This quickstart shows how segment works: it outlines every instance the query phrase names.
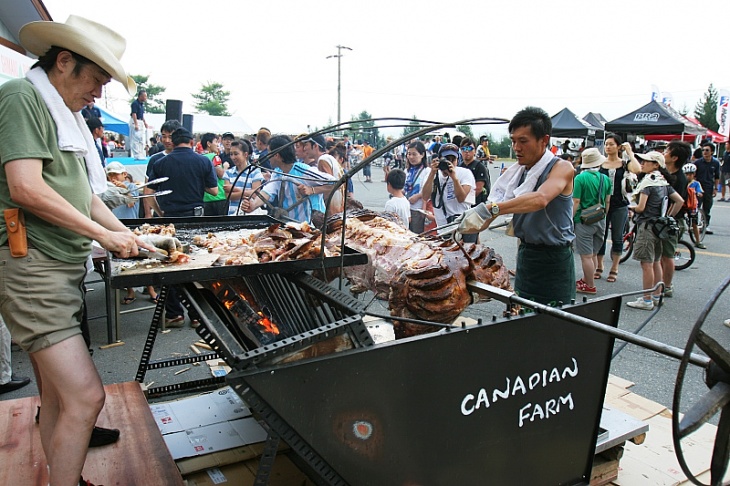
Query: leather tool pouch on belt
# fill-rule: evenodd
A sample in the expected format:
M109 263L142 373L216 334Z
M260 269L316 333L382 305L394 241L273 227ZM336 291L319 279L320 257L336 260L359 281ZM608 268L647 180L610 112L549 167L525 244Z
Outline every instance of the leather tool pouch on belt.
M8 243L12 257L25 257L28 253L28 245L25 222L23 213L20 208L4 209L4 214L8 238Z

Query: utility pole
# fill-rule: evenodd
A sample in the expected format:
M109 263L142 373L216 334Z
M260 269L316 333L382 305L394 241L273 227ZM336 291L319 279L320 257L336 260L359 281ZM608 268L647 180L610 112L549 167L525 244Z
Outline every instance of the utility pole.
M333 58L337 58L338 66L338 74L337 97L337 124L339 125L341 122L341 59L342 55L341 50L344 49L352 51L352 49L348 47L340 45L336 46L338 52L336 55L332 55L325 57L328 59Z

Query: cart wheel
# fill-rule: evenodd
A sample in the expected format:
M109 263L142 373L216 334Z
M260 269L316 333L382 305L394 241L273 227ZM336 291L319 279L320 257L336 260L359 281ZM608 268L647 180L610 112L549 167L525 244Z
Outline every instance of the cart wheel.
M678 461L683 471L691 482L699 486L720 486L727 469L730 456L730 352L701 330L712 308L721 295L730 284L729 276L714 293L701 313L691 333L678 371L673 402L672 425L673 441ZM720 417L710 466L711 476L711 484L707 485L699 481L690 470L686 462L681 444L681 439L693 433L715 415L720 410ZM696 404L691 407L680 421L680 401L682 388L690 356L695 344L712 359L706 371L705 381L710 389Z

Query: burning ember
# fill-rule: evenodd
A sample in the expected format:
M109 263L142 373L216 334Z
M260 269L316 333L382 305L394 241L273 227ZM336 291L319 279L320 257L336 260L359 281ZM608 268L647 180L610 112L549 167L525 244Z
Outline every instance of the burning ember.
M253 298L246 289L238 285L234 289L233 282L219 281L210 284L211 289L223 306L230 311L236 322L248 336L252 338L262 346L276 341L281 333L278 327L262 310L258 310L252 307L256 305Z

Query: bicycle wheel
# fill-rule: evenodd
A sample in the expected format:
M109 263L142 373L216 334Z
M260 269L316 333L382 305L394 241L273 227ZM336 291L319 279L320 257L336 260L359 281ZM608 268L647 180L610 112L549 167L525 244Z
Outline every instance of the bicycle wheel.
M691 266L695 260L695 250L693 244L684 240L679 240L675 253L674 263L675 265L675 270L682 270Z
M633 230L626 233L623 238L622 253L620 258L619 263L623 263L628 260L631 256L633 252L633 248L635 239L635 233Z

